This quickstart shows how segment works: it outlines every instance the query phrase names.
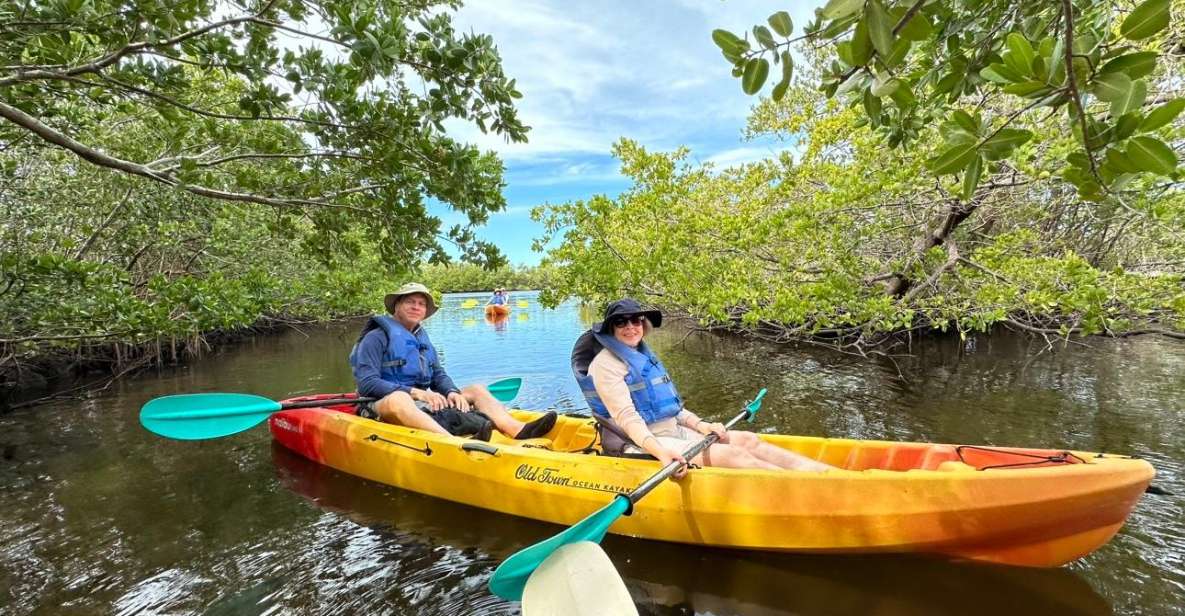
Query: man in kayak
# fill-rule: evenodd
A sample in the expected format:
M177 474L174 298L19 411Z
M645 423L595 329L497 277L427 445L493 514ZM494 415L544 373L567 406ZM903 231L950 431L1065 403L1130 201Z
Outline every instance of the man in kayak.
M373 316L365 325L349 357L359 396L378 398L376 403L359 406L359 415L377 417L384 421L443 434L473 436L481 440L488 440L493 427L516 439L534 438L546 434L555 425L556 413L550 412L527 424L514 418L484 385L476 384L459 389L445 371L422 323L438 310L428 289L420 283L408 283L385 297L385 305L390 315Z
M656 310L644 310L636 300L626 298L609 304L602 322L595 325L579 338L573 351L573 371L594 413L601 417L603 445L608 453L614 448L607 437L618 436L622 454L649 454L665 465L675 460L686 463L681 453L710 433L719 434L719 441L692 460L692 464L734 468L785 469L823 471L834 467L767 443L751 432L724 429L723 424L704 421L684 406L664 366L643 340L652 328L661 326L662 314Z

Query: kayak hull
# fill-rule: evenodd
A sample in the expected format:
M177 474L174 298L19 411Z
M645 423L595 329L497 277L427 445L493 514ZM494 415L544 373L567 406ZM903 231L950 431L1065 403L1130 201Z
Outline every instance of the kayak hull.
M485 306L485 315L491 317L501 317L509 315L510 310L509 306L503 305L494 305L493 304Z
M764 440L841 468L823 473L705 468L694 470L679 482L665 481L608 530L615 534L690 544L756 550L841 553L929 553L969 560L1038 567L1061 566L1105 544L1121 527L1155 473L1144 460L1084 452L1007 448L964 448L948 445L762 435ZM659 469L657 462L574 453L595 448L595 432L589 419L562 416L549 436L519 445L498 435L490 444L361 419L341 407L292 410L275 413L268 422L275 440L306 458L373 481L493 511L565 525L575 523L606 504L614 494L629 492ZM1024 461L1027 466L987 467ZM533 413L516 411L525 420Z

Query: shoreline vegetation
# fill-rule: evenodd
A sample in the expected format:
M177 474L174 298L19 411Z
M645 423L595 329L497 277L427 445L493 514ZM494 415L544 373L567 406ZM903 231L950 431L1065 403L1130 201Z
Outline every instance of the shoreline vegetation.
M253 336L273 334L295 327L364 317L381 308L383 296L405 280L392 277L375 277L310 267L307 279L287 279L257 271L231 279L225 276L157 278L146 284L134 284L102 264L45 259L18 269L7 260L8 291L0 296L6 314L19 317L9 321L14 329L0 332L0 408L19 408L41 402L41 398L9 402L30 393L44 393L50 397L103 389L115 379L148 368L177 365ZM536 289L546 286L550 271L541 267L505 266L491 270L472 264L429 265L407 278L425 282L437 294L491 290L497 286L518 289ZM383 271L376 258L373 271Z
M788 122L814 138L826 127L827 147L807 142L807 154L796 161L786 157L722 170L686 163L689 151L651 152L626 139L613 149L634 185L620 195L536 208L534 214L558 243L541 262L558 273L540 298L545 305L573 295L594 303L609 301L624 293L695 320L702 330L727 332L774 343L806 343L860 356L893 354L919 337L1016 331L1043 340L1047 351L1059 340L1080 336L1128 337L1151 334L1185 340L1185 247L1173 225L1139 212L1115 211L1100 221L1080 202L1046 182L1028 179L1007 189L992 190L971 204L945 196L941 187L919 186L909 178L920 169L921 158L882 151L864 128L813 111L814 105L804 105ZM1179 194L1164 194L1154 206L1185 219ZM850 151L840 165L823 153L836 146ZM1051 211L1039 199L1062 198ZM833 117L851 113L829 106Z

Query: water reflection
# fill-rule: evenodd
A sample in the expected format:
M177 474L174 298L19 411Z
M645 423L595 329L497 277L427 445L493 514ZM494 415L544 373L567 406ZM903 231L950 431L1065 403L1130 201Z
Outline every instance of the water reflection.
M493 327L494 331L499 332L505 332L508 328L510 320L509 314L504 315L486 315L485 320L487 324Z
M838 557L782 555L707 549L609 536L603 543L643 613L739 615L854 613L882 615L895 614L995 614L1024 605L1023 613L1052 613L1091 616L1111 614L1108 603L1075 573L1066 569L1037 570L950 563L934 559L899 557ZM360 525L373 528L389 527L460 549L475 548L497 560L558 531L558 527L500 515L490 515L473 508L390 489L309 461L275 444L271 451L281 484L325 510L344 515Z

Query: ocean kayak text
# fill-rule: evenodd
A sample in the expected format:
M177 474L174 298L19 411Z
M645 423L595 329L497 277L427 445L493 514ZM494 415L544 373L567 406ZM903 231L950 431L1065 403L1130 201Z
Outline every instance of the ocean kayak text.
M568 475L560 473L558 468L537 466L527 464L523 464L518 466L515 472L515 479L544 484L585 489L618 494L625 494L630 492L629 488L579 479L575 479Z

